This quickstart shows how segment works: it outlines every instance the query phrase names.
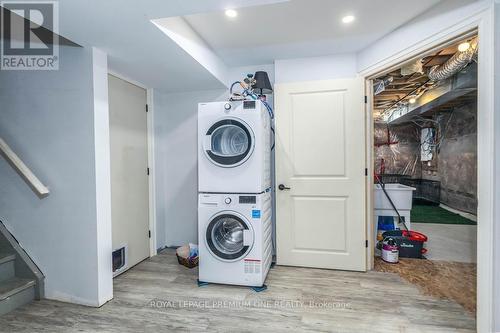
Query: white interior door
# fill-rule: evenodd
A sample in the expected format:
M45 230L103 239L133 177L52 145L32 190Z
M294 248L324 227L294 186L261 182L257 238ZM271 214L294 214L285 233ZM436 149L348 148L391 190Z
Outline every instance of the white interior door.
M366 270L366 231L365 136L364 84L362 79L345 79L339 80L294 83L275 85L276 122L276 181L277 187L281 184L282 189L277 188L276 228L277 244L277 264L284 265L362 271Z
M147 101L146 90L109 74L108 80L110 123L111 161L112 218L112 241L114 250L126 246L126 270L149 256L149 195L147 170L148 166L147 117L145 108Z

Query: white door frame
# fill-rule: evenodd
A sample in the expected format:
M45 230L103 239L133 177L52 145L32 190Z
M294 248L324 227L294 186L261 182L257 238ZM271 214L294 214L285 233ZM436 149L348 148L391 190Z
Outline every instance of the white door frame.
M494 318L493 314L494 298L493 288L494 258L493 254L494 248L493 240L494 230L495 159L494 154L495 137L494 116L494 70L493 61L495 56L494 49L494 35L493 8L491 7L478 13L473 13L470 18L465 18L461 23L418 42L410 49L404 50L388 58L365 71L358 73L368 81L373 78L379 73L395 68L405 62L413 59L441 45L445 45L454 41L472 31L477 30L480 43L478 69L478 200L477 257L477 332L494 332ZM371 148L373 144L373 123L371 107L368 103L366 128L367 132L367 152L368 184L373 184L373 164ZM368 240L373 239L373 211L373 197L372 193L367 193L367 220ZM367 256L372 256L371 244ZM367 92L372 90L367 84ZM372 100L371 93L367 99ZM369 263L372 269L373 260Z
M154 94L153 89L148 87L142 83L127 77L114 71L108 69L108 74L109 74L142 88L146 90L146 98L148 107L147 118L147 130L148 152L148 158L149 176L148 180L149 192L149 231L151 232L151 236L149 240L150 253L150 257L157 255L156 228L156 206L155 195L156 191L155 184L155 170L154 163L155 159L154 138Z

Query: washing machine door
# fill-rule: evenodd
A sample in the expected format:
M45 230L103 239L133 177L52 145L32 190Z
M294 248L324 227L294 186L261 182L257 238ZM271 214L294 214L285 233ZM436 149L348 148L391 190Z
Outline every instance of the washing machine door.
M233 212L224 212L213 217L207 226L205 237L206 244L212 254L218 259L224 261L237 261L243 259L250 251L254 242L253 230L248 222L244 220L244 218Z
M204 151L211 162L221 167L235 167L241 165L250 157L253 152L255 143L254 140L254 135L251 129L246 123L239 119L233 118L227 118L214 123L207 132L204 141Z

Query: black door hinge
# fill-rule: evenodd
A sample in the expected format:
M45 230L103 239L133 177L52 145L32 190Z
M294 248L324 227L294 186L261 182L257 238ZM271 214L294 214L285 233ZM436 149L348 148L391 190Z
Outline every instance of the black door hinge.
M368 240L365 240L365 246L367 249L369 245Z
M149 229L148 233L148 237L151 238L151 232Z
M150 170L148 166L147 170L147 174L149 177L150 173Z
M365 176L368 176L368 170L369 169L365 168Z
M146 112L148 112L148 104L146 104L145 107Z
M368 99L366 95L365 94L364 99L365 104L369 103L368 102Z

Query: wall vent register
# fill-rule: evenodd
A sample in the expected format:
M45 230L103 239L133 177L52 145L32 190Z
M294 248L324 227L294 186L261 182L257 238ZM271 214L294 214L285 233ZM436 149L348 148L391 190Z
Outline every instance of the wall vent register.
M112 252L112 257L113 273L118 272L125 267L126 263L126 254L125 247L122 247Z

